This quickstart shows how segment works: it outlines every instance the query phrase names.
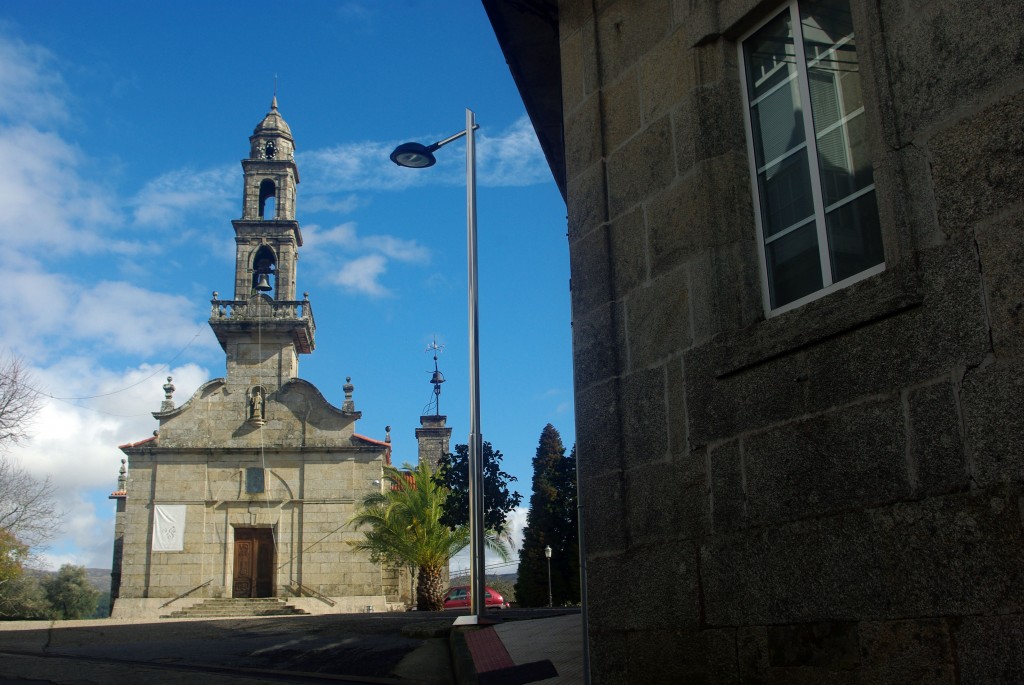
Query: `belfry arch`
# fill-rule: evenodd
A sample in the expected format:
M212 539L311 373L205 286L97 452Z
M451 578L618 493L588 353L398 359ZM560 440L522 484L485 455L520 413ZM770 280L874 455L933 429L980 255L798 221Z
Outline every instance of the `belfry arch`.
M264 292L273 298L276 291L277 257L273 249L267 245L261 245L254 254L251 265L252 277L252 286L253 292Z
M258 210L258 216L262 219L276 219L277 190L274 181L268 178L261 181L259 189Z

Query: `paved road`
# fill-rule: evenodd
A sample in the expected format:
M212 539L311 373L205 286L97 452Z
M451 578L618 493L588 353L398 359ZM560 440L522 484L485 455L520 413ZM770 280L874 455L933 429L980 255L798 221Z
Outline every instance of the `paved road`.
M451 683L446 639L403 636L402 627L426 628L451 623L448 615L424 613L312 616L241 619L169 621L153 623L123 623L111 621L64 621L52 623L0 623L0 683L143 683L150 685L177 683L213 683L302 682Z

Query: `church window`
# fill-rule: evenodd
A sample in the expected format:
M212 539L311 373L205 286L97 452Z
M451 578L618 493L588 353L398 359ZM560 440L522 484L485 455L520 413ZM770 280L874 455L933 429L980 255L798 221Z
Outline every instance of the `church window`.
M884 257L866 129L866 119L849 0L791 0L783 10L750 33L740 44L747 135L758 236L762 249L762 277L768 313L779 313L884 270Z
M259 194L259 208L258 210L260 219L272 219L276 218L276 211L275 207L276 201L276 187L273 181L269 179L265 179L260 183Z

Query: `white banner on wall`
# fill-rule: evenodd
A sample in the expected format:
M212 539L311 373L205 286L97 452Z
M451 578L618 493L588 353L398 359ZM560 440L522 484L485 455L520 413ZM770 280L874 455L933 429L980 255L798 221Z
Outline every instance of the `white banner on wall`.
M186 505L155 505L154 524L152 542L152 551L156 552L183 551L184 536L186 513Z

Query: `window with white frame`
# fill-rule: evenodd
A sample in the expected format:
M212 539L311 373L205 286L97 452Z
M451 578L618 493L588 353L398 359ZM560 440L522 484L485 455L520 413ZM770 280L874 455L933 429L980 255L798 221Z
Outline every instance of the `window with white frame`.
M768 312L776 314L883 270L884 258L870 157L867 148L864 109L849 0L791 0L784 9L752 32L740 43L747 135L758 232L762 248L762 276Z

